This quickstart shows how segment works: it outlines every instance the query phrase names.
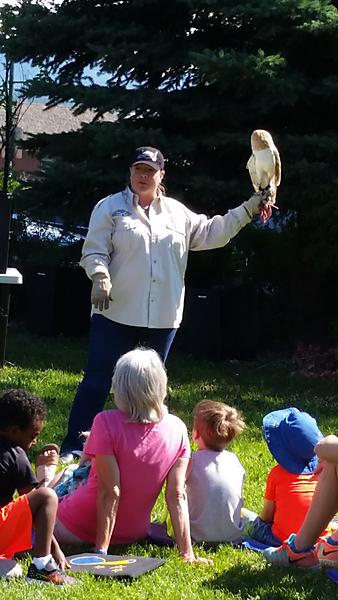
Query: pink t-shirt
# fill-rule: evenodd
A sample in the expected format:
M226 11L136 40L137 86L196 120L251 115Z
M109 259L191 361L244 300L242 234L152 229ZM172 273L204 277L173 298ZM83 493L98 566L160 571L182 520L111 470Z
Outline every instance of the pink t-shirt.
M149 529L151 512L169 471L178 458L190 458L190 446L186 426L178 417L168 414L158 423L131 423L127 414L119 410L107 410L100 413L95 417L90 434L84 449L85 453L93 457L89 478L86 484L77 488L71 495L62 499L59 505L57 517L68 530L84 541L95 543L96 531L96 515L97 477L95 467L95 455L115 455L120 471L121 492L117 517L112 537L111 543L129 543L146 537Z

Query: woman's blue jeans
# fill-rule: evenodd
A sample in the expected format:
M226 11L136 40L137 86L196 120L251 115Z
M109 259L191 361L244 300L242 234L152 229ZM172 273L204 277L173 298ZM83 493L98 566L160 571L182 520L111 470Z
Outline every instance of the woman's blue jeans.
M68 423L68 431L61 447L61 455L76 450L82 450L81 432L89 430L97 413L103 410L111 385L114 368L119 357L139 345L155 349L165 363L177 329L152 329L145 327L135 327L117 323L101 315L96 314L92 315L89 343L89 354L84 376L78 388L71 410Z

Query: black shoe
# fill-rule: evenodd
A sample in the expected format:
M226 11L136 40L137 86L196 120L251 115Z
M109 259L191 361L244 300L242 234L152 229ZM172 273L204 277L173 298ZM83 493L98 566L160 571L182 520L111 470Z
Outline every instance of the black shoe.
M32 561L30 565L27 574L26 581L32 583L51 583L55 585L73 585L77 583L77 579L67 576L65 572L60 569L59 568L53 558L51 558L44 569L38 569Z

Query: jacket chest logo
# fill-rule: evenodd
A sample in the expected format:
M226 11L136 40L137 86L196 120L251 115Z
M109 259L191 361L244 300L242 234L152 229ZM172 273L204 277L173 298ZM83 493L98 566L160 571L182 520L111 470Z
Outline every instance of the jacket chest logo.
M131 212L127 211L129 210L122 209L118 209L112 212L112 217L123 216L131 216Z

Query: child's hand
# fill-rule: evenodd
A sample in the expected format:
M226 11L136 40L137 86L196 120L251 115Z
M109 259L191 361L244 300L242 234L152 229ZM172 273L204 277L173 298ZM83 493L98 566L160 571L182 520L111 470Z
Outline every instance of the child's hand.
M70 564L67 561L65 556L55 538L54 537L54 542L52 545L52 554L55 561L59 567L63 570L67 569L65 568L70 568Z
M65 570L66 568L70 568L70 565L67 560L63 552L59 548L59 552L55 552L53 557L58 565L62 570Z

